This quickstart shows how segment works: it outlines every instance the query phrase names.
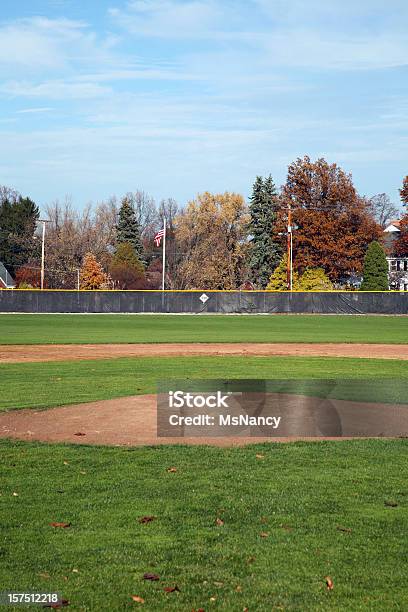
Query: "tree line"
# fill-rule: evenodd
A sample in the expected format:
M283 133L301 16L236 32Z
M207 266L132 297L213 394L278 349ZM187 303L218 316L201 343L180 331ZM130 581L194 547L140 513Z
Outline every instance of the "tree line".
M352 288L355 278L363 276L364 262L373 250L381 260L381 270L386 265L382 235L385 225L403 213L384 193L370 198L359 196L351 176L336 164L330 164L323 158L313 161L307 155L289 165L286 183L279 190L271 177L256 177L248 204L241 194L227 192L220 194L202 193L182 208L171 197L157 204L146 192L137 191L76 211L68 197L63 203L57 201L45 207L46 229L45 254L45 287L95 289L158 289L161 285L162 268L161 249L154 244L154 236L166 219L167 233L166 287L173 289L254 289L287 290L287 263L286 249L288 216L290 210L293 247L293 290ZM41 253L41 238L38 230L39 208L32 200L7 187L0 187L0 260L14 277L19 288L38 287L40 283ZM408 256L408 213L402 216L399 238L394 246L396 255ZM408 205L408 175L400 191L402 203ZM384 272L377 284L384 285Z

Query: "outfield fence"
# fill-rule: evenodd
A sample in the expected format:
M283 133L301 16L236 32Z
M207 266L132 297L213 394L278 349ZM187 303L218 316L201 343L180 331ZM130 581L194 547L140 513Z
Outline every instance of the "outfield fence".
M233 291L84 291L32 290L0 290L0 312L41 313L188 313L196 314L207 313L242 314L304 313L317 314L385 314L404 315L408 314L408 293L400 292L291 292Z

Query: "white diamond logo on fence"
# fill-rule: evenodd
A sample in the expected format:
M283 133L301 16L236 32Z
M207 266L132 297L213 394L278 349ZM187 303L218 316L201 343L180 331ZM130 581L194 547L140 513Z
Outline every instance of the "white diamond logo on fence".
M204 304L208 301L209 297L204 293L199 297L200 301Z

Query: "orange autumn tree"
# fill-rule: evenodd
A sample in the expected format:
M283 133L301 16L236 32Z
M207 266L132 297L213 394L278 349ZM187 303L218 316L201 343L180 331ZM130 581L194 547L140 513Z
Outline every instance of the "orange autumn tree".
M277 231L284 232L287 216L287 207L291 206L293 213L292 225L297 226L293 233L293 247L294 269L300 273L309 268L322 268L332 282L338 281L362 270L365 253L370 242L379 238L381 229L371 216L367 201L358 195L352 181L351 175L346 173L335 164L330 164L322 158L314 162L306 155L303 159L299 158L289 166L287 181L282 190L282 206Z
M393 248L395 255L402 257L408 257L408 212L402 218L399 225L399 230L398 237L394 244Z
M400 190L400 194L402 202L406 205L408 205L408 175L404 178L402 187Z
M101 265L93 254L89 252L84 257L80 274L80 289L87 290L105 289L108 288L109 277L104 271Z
M397 256L404 257L408 257L408 213L407 211L400 221L398 237L394 245L394 251ZM406 176L403 181L403 185L400 191L401 199L404 205L408 206L408 176Z

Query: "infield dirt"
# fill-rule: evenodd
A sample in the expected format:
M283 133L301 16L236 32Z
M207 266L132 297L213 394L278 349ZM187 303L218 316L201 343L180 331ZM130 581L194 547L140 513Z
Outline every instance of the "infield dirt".
M408 360L408 344L379 344L323 343L319 344L309 343L202 343L191 343L161 344L74 344L65 345L61 344L51 345L6 345L0 346L0 363L12 363L106 359L125 357L212 356L262 356L347 357Z

